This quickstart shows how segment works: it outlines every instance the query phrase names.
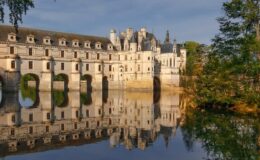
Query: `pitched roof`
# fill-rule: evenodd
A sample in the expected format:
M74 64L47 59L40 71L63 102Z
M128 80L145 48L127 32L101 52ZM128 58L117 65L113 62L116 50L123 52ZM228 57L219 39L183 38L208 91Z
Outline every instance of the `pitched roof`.
M74 40L78 40L80 44L78 45L83 48L85 40L86 41L90 41L93 48L96 42L101 42L102 44L102 49L106 50L107 48L107 44L111 43L109 39L104 37L91 36L87 35L82 35L71 33L58 32L54 31L50 31L38 29L27 28L23 27L19 27L18 29L18 33L16 35L18 44L19 43L26 43L27 36L29 35L33 35L35 39L35 43L39 45L43 45L43 38L49 36L51 40L52 46L58 46L59 42L59 39L64 38L66 39L67 45L68 46L72 46L72 41ZM0 41L6 41L9 33L16 33L14 28L13 26L5 25L0 25Z

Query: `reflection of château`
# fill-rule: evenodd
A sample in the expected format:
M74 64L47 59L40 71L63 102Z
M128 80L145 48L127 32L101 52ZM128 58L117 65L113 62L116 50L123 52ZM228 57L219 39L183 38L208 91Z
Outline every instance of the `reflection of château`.
M172 43L168 31L164 43L160 43L152 33L150 33L143 27L139 32L129 28L117 35L115 30L111 30L109 38L73 34L25 28L20 28L17 34L12 26L6 26L0 25L0 75L4 90L11 91L18 91L21 76L29 75L33 77L37 83L37 88L41 91L51 91L53 87L57 87L57 83L54 82L57 76L62 77L65 82L67 87L71 90L77 91L81 89L94 89L98 90L105 89L125 89L130 90L137 89L142 90L165 89L173 89L179 86L180 78L180 71L184 70L186 63L186 50L174 40Z
M169 95L162 93L160 101L153 103L153 93L110 92L108 97L103 95L103 101L101 92L94 92L88 96L86 101L80 101L80 92L68 92L68 103L64 106L54 106L52 93L46 92L39 92L40 99L38 105L26 108L20 106L17 96L5 95L2 100L2 106L0 110L0 141L1 155L11 154L17 152L21 152L32 151L37 148L37 150L44 150L66 145L82 144L93 143L100 140L109 138L111 146L114 147L123 143L127 149L139 148L144 149L150 144L155 141L159 134L163 134L167 145L167 141L172 134L174 134L181 115L179 105L179 95Z

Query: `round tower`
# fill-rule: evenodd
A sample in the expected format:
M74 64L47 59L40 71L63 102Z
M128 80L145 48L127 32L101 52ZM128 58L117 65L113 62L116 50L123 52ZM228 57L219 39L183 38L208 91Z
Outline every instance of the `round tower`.
M116 34L116 30L115 29L111 29L110 34L110 40L111 42L115 47L117 38Z

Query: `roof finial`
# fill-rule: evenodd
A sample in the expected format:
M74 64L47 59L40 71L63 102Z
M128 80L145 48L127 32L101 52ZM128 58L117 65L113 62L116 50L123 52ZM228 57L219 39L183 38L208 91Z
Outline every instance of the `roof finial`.
M166 37L164 43L170 43L170 35L169 30L167 30L166 35Z

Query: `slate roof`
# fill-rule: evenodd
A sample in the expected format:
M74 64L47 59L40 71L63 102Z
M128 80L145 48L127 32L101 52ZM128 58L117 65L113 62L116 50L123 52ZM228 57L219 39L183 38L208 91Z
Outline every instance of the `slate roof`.
M35 39L35 44L40 45L44 45L43 42L43 38L48 36L50 37L52 46L58 46L59 44L59 39L64 38L66 39L66 42L68 47L72 47L72 41L74 40L78 40L79 42L79 47L82 48L84 47L84 42L86 41L90 41L91 43L91 48L95 48L95 43L99 41L102 45L102 49L106 50L107 49L107 45L111 43L109 39L104 37L91 36L87 35L82 35L71 33L58 32L54 31L50 31L38 29L20 27L18 28L18 32L16 35L18 44L19 43L26 43L27 36L29 35L33 35ZM0 41L6 41L9 33L16 33L14 28L13 26L5 25L0 25Z

